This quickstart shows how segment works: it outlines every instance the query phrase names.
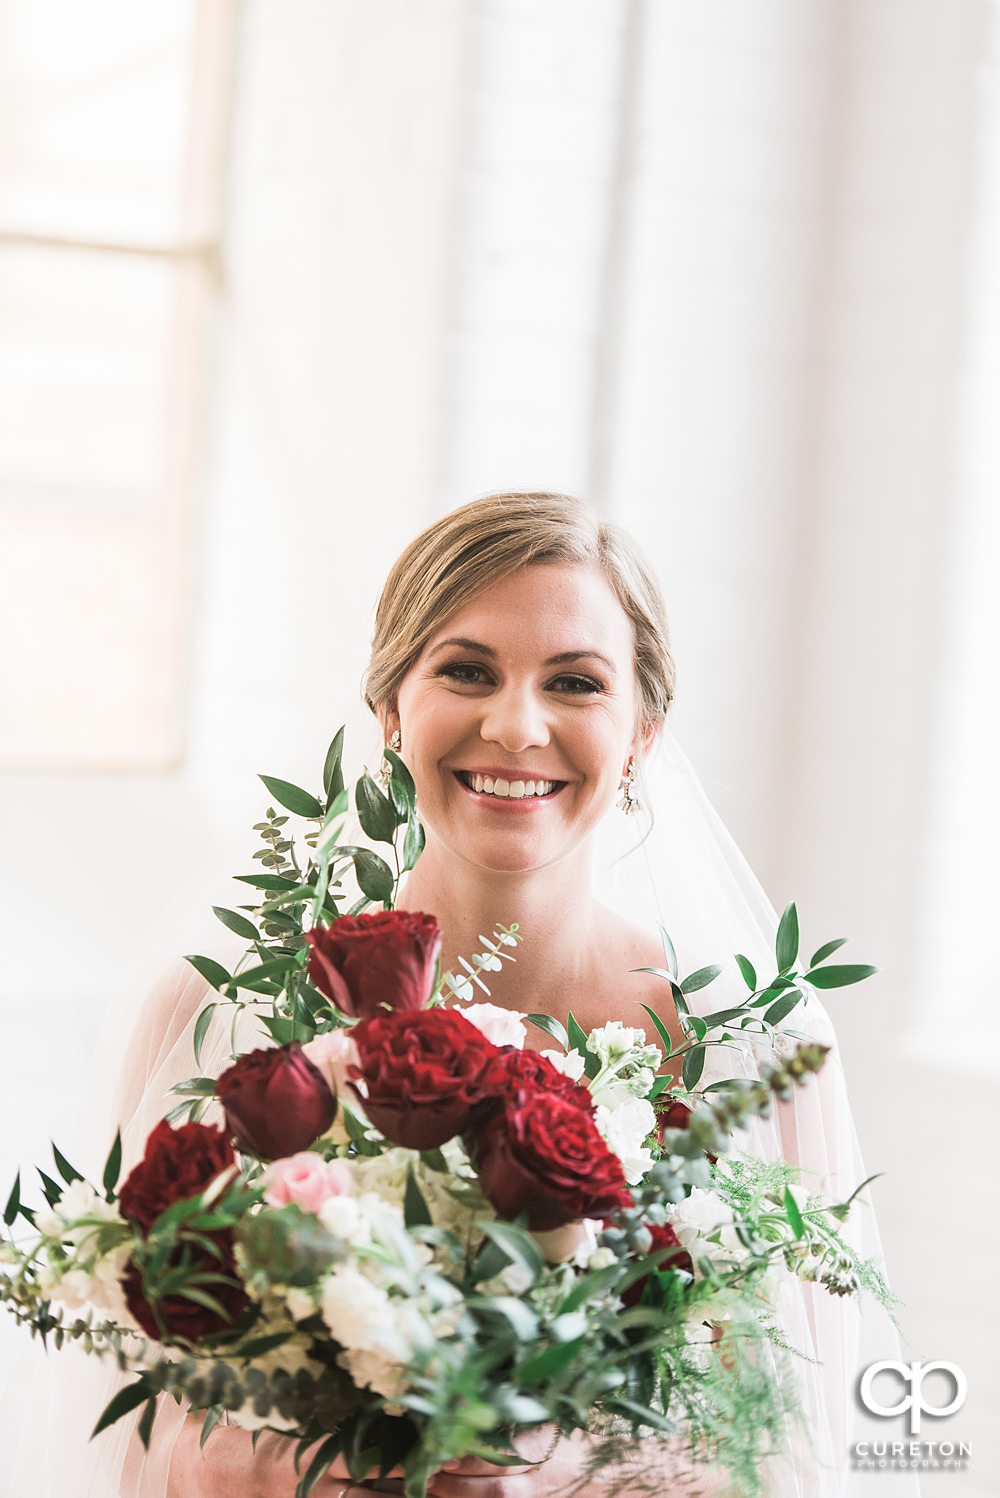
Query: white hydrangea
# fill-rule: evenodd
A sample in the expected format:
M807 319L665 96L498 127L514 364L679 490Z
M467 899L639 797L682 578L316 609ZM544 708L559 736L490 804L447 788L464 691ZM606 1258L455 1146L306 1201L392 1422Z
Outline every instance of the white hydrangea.
M548 1060L559 1072L575 1081L580 1081L584 1074L585 1066L585 1058L580 1052L573 1050L564 1053L553 1049L542 1050L541 1055Z
M652 1105L643 1098L634 1096L626 1087L608 1088L600 1094L602 1101L595 1107L595 1124L608 1146L621 1160L626 1179L631 1186L637 1184L649 1169L653 1161L652 1153L643 1143L656 1126L656 1116Z
M335 1340L348 1350L369 1350L380 1346L380 1333L395 1331L397 1317L388 1294L354 1266L339 1265L323 1283L320 1299L320 1311Z

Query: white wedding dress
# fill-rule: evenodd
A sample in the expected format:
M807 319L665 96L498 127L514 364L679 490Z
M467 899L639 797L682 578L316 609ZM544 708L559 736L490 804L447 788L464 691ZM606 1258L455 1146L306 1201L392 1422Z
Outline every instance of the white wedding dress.
M669 730L647 769L645 793L656 815L625 818L613 812L601 827L595 859L598 893L605 902L652 928L659 922L671 933L683 973L743 952L761 974L773 972L776 913L716 814ZM20 1498L168 1498L171 1450L185 1416L172 1401L162 1400L149 1452L137 1440L133 1416L88 1445L86 1437L120 1377L114 1368L65 1352L43 1366L36 1356L18 1384L21 1455L10 1491ZM804 1421L788 1432L792 1456L774 1464L766 1479L771 1498L859 1498L872 1478L849 1470L851 1442L873 1434L855 1395L860 1374L874 1359L899 1357L895 1332L886 1314L870 1303L863 1307L787 1275L779 1315L784 1338L805 1357L793 1361ZM846 1200L865 1177L832 1024L819 1000L812 999L787 1022L832 1049L825 1067L768 1121L757 1121L741 1142L749 1152L802 1166L805 1185L835 1200ZM157 986L140 1012L121 1072L106 1139L122 1124L125 1172L140 1157L147 1134L174 1102L169 1088L194 1073L192 1027L210 989L192 968L182 963ZM710 1050L704 1083L728 1075L756 1076L757 1058L749 1042L743 1050ZM863 1196L854 1208L844 1233L864 1257L881 1258L873 1211ZM738 1001L747 991L733 961L710 987L692 996L706 1013ZM229 1052L228 1028L217 1017L203 1050L204 1071L222 1070ZM878 1472L877 1498L917 1498L915 1476ZM627 1023L642 1024L642 1014L620 1016Z

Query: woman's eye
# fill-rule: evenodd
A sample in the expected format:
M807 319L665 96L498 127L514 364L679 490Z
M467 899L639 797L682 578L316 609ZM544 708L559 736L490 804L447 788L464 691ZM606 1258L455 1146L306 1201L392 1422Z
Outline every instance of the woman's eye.
M593 679L575 675L563 675L550 684L556 690L565 692L571 695L593 695L601 693L604 689L600 683Z
M446 664L439 668L437 675L463 684L474 685L481 684L488 679L483 667L476 663L469 663L455 662Z

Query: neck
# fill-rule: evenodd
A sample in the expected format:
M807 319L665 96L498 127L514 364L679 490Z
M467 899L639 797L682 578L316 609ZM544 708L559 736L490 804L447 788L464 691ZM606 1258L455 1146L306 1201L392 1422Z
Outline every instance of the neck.
M442 972L461 973L460 956L471 962L497 927L517 924L520 939L511 964L505 962L502 974L484 975L493 1003L524 1012L552 1011L553 1002L563 1009L567 989L588 970L598 928L600 908L591 891L590 846L576 847L572 856L545 868L514 873L498 872L464 863L428 836L428 843L415 869L408 877L398 901L399 908L434 913L443 932ZM477 989L476 1000L486 1001L486 995Z

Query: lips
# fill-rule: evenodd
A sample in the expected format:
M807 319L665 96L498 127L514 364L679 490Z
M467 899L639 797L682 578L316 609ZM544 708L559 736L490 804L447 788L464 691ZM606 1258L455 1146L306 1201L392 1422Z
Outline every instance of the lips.
M457 778L471 791L501 800L534 800L550 796L557 792L566 782L546 779L532 780L508 779L464 771L456 771Z

